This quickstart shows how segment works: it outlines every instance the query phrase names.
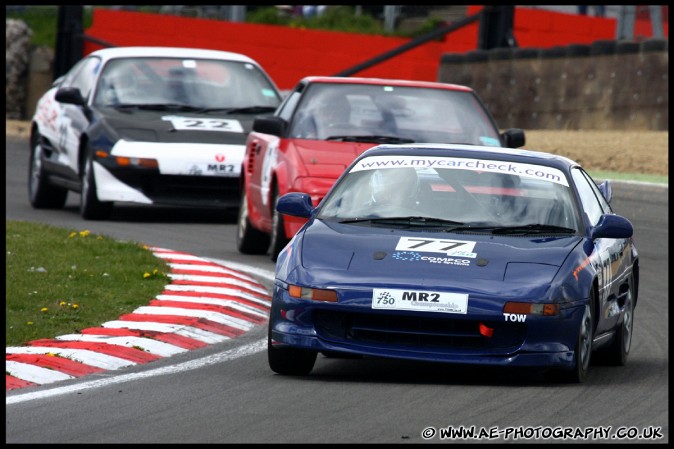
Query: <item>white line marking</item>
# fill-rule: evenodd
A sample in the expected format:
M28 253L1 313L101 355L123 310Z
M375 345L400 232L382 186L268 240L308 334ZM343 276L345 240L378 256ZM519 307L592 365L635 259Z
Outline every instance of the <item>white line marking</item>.
M74 377L60 371L31 364L14 361L6 361L6 372L9 372L14 377L40 385L66 380L75 378Z
M238 289L233 289L217 287L208 287L189 285L180 285L170 284L165 287L165 291L186 292L194 292L220 294L234 296L242 298L268 307L270 303L270 299L262 299L256 296L245 293Z
M48 390L15 395L6 397L6 405L14 404L28 401L36 399L42 399L79 391L101 387L141 379L151 378L157 376L193 370L212 365L233 360L259 352L267 348L267 339L266 337L255 342L203 358L181 363L177 365L148 370L138 373L124 374L108 378L89 381L75 385L54 388Z
M57 336L55 339L69 341L77 341L100 342L132 348L139 348L146 352L157 355L162 357L166 357L188 351L185 349L174 345L149 338L132 336L113 336L105 334L100 335L92 334L68 334L70 335Z
M111 328L134 329L141 330L156 331L164 333L172 333L203 342L207 344L212 344L224 341L230 339L230 337L194 327L181 324L173 324L152 322L150 321L146 322L130 321L115 320L104 323L101 327Z
M216 259L206 258L205 260L227 267L231 267L236 270L242 271L267 280L273 282L275 278L275 275L274 271L271 271L229 261L220 259Z
M6 354L54 354L75 361L107 370L114 370L129 366L136 365L136 363L125 359L89 350L83 349L63 348L53 347L27 346L25 347L6 347Z
M198 283L201 282L205 282L221 284L231 286L236 286L241 287L266 295L269 293L265 288L253 285L247 282L225 277L213 276L204 276L180 274L167 274L174 281L185 281Z
M232 300L216 298L187 296L179 295L157 295L155 299L161 301L172 301L187 302L197 304L203 304L223 306L228 306L241 311L257 315L261 317L267 317L268 313L258 308L251 306ZM267 309L270 308L268 304Z
M195 271L199 271L213 273L229 274L230 275L235 276L241 279L258 284L258 282L255 278L238 271L227 268L223 266L203 265L186 264L172 263L167 263L171 268L176 270Z
M204 318L219 323L246 331L253 327L254 324L244 320L222 313L193 309L170 307L141 306L132 313L137 314L162 315L172 315L184 317L186 316Z

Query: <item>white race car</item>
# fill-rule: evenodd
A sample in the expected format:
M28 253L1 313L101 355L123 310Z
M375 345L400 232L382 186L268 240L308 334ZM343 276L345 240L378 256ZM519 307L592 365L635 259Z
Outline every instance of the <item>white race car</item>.
M240 54L213 50L161 47L119 47L100 50L87 55L53 85L39 100L32 122L30 143L31 149L28 187L30 202L34 208L63 208L69 191L81 193L80 212L84 219L109 219L115 202L213 208L238 208L241 194L240 179L246 139L256 115L271 114L281 102L282 95L270 77L255 60Z

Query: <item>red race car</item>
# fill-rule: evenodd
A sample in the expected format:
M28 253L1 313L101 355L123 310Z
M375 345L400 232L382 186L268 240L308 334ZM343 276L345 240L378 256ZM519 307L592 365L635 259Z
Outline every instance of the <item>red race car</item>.
M281 215L274 209L277 198L288 192L308 192L315 207L345 169L359 154L378 144L415 143L422 142L453 143L516 148L525 144L524 130L513 128L501 133L490 113L474 91L469 87L442 83L400 80L348 77L306 77L289 93L273 115L256 117L247 140L242 169L242 192L236 240L238 250L245 254L267 254L274 260L307 219Z

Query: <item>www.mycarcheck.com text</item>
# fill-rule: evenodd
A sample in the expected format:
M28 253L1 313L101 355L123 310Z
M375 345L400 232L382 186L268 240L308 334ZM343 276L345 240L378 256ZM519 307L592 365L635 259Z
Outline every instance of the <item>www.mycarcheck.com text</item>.
M594 426L582 428L578 427L549 427L545 426L533 427L522 426L501 428L497 426L488 428L472 426L448 426L444 427L427 427L422 430L421 435L423 439L428 440L436 438L442 440L492 440L496 439L513 440L632 440L658 440L663 438L662 427L658 426L648 426L643 428L622 426L615 429L611 426Z

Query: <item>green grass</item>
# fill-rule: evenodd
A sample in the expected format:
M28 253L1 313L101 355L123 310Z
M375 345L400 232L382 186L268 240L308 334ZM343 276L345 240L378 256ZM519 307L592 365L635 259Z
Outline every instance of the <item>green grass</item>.
M86 229L70 230L40 224L6 220L6 346L20 345L32 340L80 332L87 327L96 327L147 304L159 294L170 281L168 265L138 242L120 242L104 236L91 234Z

